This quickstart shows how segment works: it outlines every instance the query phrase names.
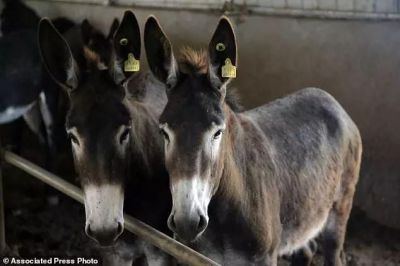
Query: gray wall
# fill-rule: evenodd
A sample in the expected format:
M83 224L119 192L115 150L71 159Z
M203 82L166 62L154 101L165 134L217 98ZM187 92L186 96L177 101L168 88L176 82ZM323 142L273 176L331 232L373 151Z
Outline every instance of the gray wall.
M313 86L325 89L338 99L360 128L364 143L364 164L356 201L371 217L389 226L400 228L400 122L400 26L398 21L386 22L373 21L325 20L288 17L272 17L251 15L232 19L235 23L239 48L239 58L238 77L234 84L239 90L245 106L250 108L285 95L304 87ZM149 10L141 8L134 10L142 27L148 14L156 14L176 48L183 44L194 44L197 48L206 45L216 25L219 14L201 12L177 11L153 9ZM52 17L64 15L79 21L86 17L102 28L107 29L113 17L121 17L123 12L121 8L94 5L50 4L40 1L27 1L43 15Z

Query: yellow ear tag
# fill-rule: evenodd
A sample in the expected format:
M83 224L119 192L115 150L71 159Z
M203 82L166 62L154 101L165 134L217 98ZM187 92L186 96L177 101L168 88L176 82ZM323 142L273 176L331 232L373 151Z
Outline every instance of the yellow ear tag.
M222 67L222 77L225 78L236 78L236 67L234 66L229 58L228 57L225 61L225 63Z
M128 55L128 59L124 61L124 71L127 72L136 72L140 70L140 61L136 59L132 53L129 53Z

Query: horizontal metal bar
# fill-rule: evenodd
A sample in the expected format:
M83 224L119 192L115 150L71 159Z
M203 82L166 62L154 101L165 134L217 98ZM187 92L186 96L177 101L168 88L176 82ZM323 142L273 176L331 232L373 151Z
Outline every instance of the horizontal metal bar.
M258 15L283 16L306 18L328 19L343 20L376 20L381 21L390 20L400 20L400 13L390 13L368 12L347 11L333 10L311 10L303 9L277 8L263 7L259 6L257 7L248 7L248 10L251 10L252 13Z
M19 156L12 152L4 151L4 161L14 166L35 177L45 183L58 190L79 202L84 203L83 195L81 190L77 187L73 185L61 178L55 175L25 159Z
M365 12L356 10L346 11L339 10L294 8L282 8L272 7L268 5L256 4L243 4L239 1L233 5L239 8L238 10L225 10L223 2L197 2L165 1L154 1L156 2L142 0L138 1L126 0L115 1L109 0L110 1L92 0L89 1L85 0L58 0L54 1L44 0L26 0L32 2L44 2L78 4L93 4L110 5L122 8L141 8L171 10L183 10L207 12L218 12L233 16L239 15L243 14L240 7L243 7L245 11L245 15L274 16L323 19L346 20L366 20L389 21L400 20L400 13L394 12Z
M125 228L139 237L147 241L167 253L176 258L179 262L190 265L201 266L209 265L218 266L219 264L199 253L180 243L139 220L128 215L124 214L125 224ZM9 151L4 151L4 161L24 171L65 194L81 203L84 203L82 190L57 176L21 157Z
M110 4L109 3L109 0L51 0L51 2L71 3L91 4L106 5Z

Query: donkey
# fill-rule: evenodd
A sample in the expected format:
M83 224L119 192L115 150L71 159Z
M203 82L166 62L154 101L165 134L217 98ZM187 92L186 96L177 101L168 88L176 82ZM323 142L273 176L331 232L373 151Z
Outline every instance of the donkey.
M41 63L37 45L37 25L40 18L34 11L19 0L13 1L6 0L4 9L1 14L1 30L3 35L0 39L0 49L2 53L0 57L2 64L0 68L0 107L0 124L12 122L22 117L28 126L38 137L40 142L46 145L48 164L51 159L51 155L55 155L56 143L56 134L58 129L55 124L55 117L57 114L58 101L59 95L52 80L44 70ZM68 19L61 17L52 20L56 28L62 33L69 31L75 24ZM20 141L20 130L15 137L16 141ZM17 143L17 150L20 150L20 143Z
M166 223L171 207L171 198L168 184L169 180L163 161L163 138L159 135L158 118L166 101L165 92L158 87L162 85L149 75L139 71L139 64L141 45L140 31L136 18L132 12L126 11L122 20L110 42L103 41L103 46L108 47L109 55L102 57L86 43L70 43L59 34L48 20L42 20L39 29L39 45L43 61L52 77L69 95L70 107L66 119L66 130L71 141L75 167L79 175L84 194L86 219L85 230L86 234L104 247L112 246L105 250L105 264L122 265L131 265L133 261L145 255L149 265L163 265L168 263L168 258L155 248L133 237L127 237L122 241L117 241L124 229L123 210L150 225L165 233L170 233Z
M293 253L307 246L309 242L321 234L324 251L325 265L342 265L341 256L348 218L359 173L362 145L359 132L355 124L335 99L327 93L319 89L309 88L248 111L238 112L228 84L236 75L237 50L234 32L230 22L225 16L221 18L209 44L208 50L196 51L186 47L175 60L171 44L155 18L150 16L145 25L144 38L149 67L157 78L166 85L168 102L160 118L160 129L164 137L165 164L169 174L173 205L168 221L168 226L180 240L224 265L277 265L278 256Z
M16 31L28 29L32 29L36 27L40 19L37 13L20 0L3 0L4 7L0 16L1 25L0 29L2 34L5 35Z

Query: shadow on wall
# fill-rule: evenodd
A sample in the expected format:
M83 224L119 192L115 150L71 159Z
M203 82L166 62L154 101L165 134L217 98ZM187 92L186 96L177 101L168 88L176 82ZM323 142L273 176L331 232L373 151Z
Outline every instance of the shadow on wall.
M356 203L371 217L388 226L400 228L400 163L400 135L400 124L398 119L400 115L400 48L400 31L399 22L349 21L250 16L240 23L233 18L238 38L239 54L238 78L233 84L238 90L246 107L250 108L285 95L304 87L319 87L331 93L343 105L360 128L364 144L364 159ZM213 14L197 12L135 9L142 28L147 15L153 14L157 16L174 44L196 44L197 48L207 43L215 27L219 14ZM52 4L40 1L27 1L42 15L52 17L62 15L72 18L79 22L86 17L102 28L107 29L113 18L122 14L124 9L115 7L74 5L70 4ZM144 55L141 62L145 62Z

